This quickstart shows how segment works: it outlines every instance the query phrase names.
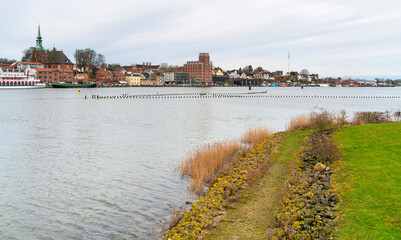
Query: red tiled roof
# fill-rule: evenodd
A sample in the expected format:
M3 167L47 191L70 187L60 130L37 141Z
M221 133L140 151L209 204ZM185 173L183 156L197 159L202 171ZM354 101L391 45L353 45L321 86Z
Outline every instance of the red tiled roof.
M36 62L19 62L22 64L29 64L42 65L42 63Z
M64 72L68 72L72 73L73 71L70 69L66 69L50 68L35 68L36 71L41 72L48 72L55 71Z
M80 77L88 77L88 74L82 74L78 73L77 76Z
M4 66L0 67L0 68L5 69L15 69L15 67L13 66Z

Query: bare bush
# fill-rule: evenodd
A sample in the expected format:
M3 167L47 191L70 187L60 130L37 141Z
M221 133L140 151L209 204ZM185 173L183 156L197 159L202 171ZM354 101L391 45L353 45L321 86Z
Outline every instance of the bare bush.
M399 122L401 121L401 112L399 109L397 112L396 110L393 114L394 121Z
M323 131L333 127L333 126L335 122L335 118L334 114L333 114L328 111L324 109L319 109L319 111L315 111L311 113L311 125L318 131Z
M310 143L311 143L311 147L308 151L308 155L313 156L315 156L318 161L326 163L331 163L339 159L340 155L337 147L335 143L329 138L323 135L320 135L313 138L312 139Z
M365 111L361 111L363 112L356 112L354 115L353 123L356 125L363 125L368 124L383 123L388 122L388 119L384 112L370 111L371 112Z
M336 124L338 128L343 128L348 124L346 111L345 110L341 110L338 115L335 116L335 124Z

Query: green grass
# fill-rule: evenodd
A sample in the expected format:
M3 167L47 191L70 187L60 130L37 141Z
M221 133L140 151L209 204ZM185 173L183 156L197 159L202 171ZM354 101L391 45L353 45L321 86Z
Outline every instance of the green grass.
M241 196L239 200L232 209L228 209L225 216L219 224L209 235L206 239L266 239L268 229L273 227L274 218L282 208L282 192L286 180L295 166L293 163L297 158L298 150L302 147L304 139L311 131L303 131L287 135L283 140L277 152L273 153L271 158L272 162L265 170L263 177L249 186Z
M342 160L337 163L335 167L335 184L340 193L343 202L339 205L339 209L343 213L337 235L342 239L401 239L401 123L366 125L346 128L337 132L333 136L338 145L341 152Z

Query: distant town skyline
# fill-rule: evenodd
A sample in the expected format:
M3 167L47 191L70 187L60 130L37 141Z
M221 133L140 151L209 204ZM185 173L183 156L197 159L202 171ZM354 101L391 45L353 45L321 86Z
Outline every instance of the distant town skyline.
M290 70L299 71L305 68L322 76L364 78L371 79L376 77L391 78L401 78L401 14L401 2L394 0L384 2L331 0L325 1L312 0L308 1L286 0L278 2L268 1L221 1L163 1L159 0L149 1L80 1L72 0L67 4L45 0L36 2L26 1L2 2L3 11L0 18L2 32L0 40L0 57L21 59L23 50L35 45L37 27L40 22L44 48L49 49L55 47L63 51L72 61L75 49L91 48L105 56L107 63L118 63L125 65L146 62L181 65L201 52L209 52L214 65L226 69L236 69L251 65L255 68L259 66L272 71L279 70L288 71L288 51L292 52Z

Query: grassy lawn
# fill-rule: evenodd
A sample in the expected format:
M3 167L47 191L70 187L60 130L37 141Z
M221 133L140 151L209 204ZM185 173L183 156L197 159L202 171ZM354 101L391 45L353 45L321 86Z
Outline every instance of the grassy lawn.
M343 214L343 218L340 222L339 230L337 234L340 239L401 239L401 123L386 124L366 125L347 128L335 133L334 138L338 145L343 159L337 163L335 167L335 183L341 195L342 201L339 207Z
M272 155L272 162L261 179L249 186L241 196L239 202L235 204L234 208L228 210L226 215L215 229L210 234L206 239L266 239L267 230L272 227L275 217L282 206L282 190L284 187L285 181L288 177L294 165L292 164L296 158L297 150L302 147L304 138L310 133L308 130L287 135L283 140L278 151Z

